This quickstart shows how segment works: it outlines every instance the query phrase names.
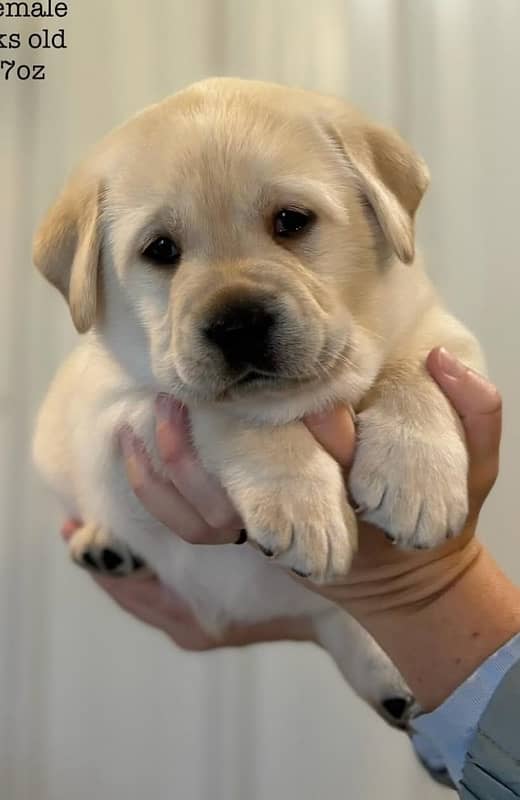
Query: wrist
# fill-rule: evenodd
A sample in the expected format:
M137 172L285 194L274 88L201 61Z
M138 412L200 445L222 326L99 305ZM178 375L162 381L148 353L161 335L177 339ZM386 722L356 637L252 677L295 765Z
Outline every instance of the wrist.
M342 589L343 600L351 614L367 627L380 624L394 618L406 620L420 611L431 606L440 598L447 595L479 561L483 553L483 548L472 528L468 528L458 536L431 550L403 551L386 542L382 543L371 534L371 540L366 543L366 534L351 578Z
M405 590L392 594L388 586L379 611L372 602L352 607L355 615L386 651L400 670L424 710L431 710L438 706L490 656L520 631L520 590L513 585L499 569L489 554L475 539L471 538L462 548L440 556L435 569L425 571L415 584L411 581ZM429 592L424 584L424 579L428 574L432 582Z

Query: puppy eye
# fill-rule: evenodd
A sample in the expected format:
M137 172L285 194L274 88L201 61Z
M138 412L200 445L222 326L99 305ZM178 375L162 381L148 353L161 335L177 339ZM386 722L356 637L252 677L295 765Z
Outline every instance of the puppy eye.
M181 252L173 240L167 237L159 237L152 242L143 252L143 257L155 264L161 266L168 266L176 264L180 258Z
M305 210L282 209L274 216L274 235L284 238L288 238L296 236L306 230L314 220L315 216L313 212Z

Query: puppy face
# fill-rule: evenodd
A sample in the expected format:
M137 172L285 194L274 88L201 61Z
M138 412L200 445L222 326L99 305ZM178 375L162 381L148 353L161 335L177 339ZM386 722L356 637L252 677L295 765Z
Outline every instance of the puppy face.
M373 299L379 296L382 272L392 259L413 260L413 217L428 178L423 165L396 135L371 125L341 102L310 93L246 81L216 80L199 84L142 113L107 138L76 174L41 228L35 246L35 262L68 299L76 326L82 332L93 326L116 342L144 342L146 360L156 385L186 401L239 402L251 397L281 397L309 390L370 366L359 363L359 341L379 337Z

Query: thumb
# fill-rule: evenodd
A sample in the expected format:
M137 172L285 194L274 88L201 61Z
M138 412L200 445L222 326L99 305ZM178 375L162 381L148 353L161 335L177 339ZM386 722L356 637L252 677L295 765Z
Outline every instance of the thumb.
M346 407L337 407L327 412L308 415L304 418L304 422L311 433L319 443L340 465L343 469L347 469L353 460L356 441L355 427L352 412Z
M469 484L475 490L487 495L495 480L498 470L499 451L502 419L502 403L500 395L495 386L481 375L466 366L454 356L443 348L435 348L429 355L426 362L428 370L454 408L460 418L465 433L470 463Z

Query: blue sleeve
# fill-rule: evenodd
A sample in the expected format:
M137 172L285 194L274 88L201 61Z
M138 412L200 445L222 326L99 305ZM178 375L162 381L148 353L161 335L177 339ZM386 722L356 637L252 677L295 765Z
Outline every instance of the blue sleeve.
M481 717L503 679L515 664L520 665L520 633L486 660L441 706L431 713L419 716L412 721L414 745L425 761L434 760L436 769L445 766L455 784L460 785L470 745L475 738ZM520 742L520 708L510 709L516 721L518 739Z

